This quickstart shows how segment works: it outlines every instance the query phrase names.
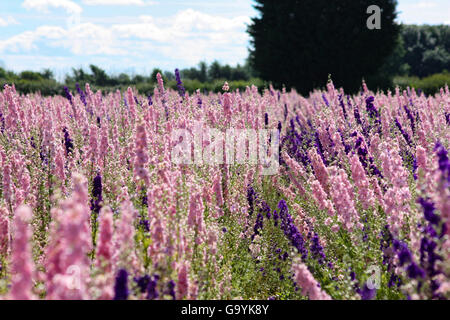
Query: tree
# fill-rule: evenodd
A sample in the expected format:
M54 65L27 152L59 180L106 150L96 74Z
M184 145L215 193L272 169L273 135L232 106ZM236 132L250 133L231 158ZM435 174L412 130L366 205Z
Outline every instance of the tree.
M198 80L201 82L206 82L207 80L208 74L208 67L206 63L207 62L201 61L199 64L199 76Z
M424 77L450 69L450 26L441 25L437 26L421 25L423 26L411 25L402 26L402 36L404 43L406 52L404 60L411 68L411 75L420 77Z
M257 0L255 7L261 14L253 19L248 31L251 37L250 59L251 65L259 76L279 87L283 85L295 88L305 95L315 88L325 85L330 73L335 85L344 87L348 91L355 91L360 87L362 78L376 74L393 51L398 39L399 27L395 22L397 0L341 0L337 1L321 0L288 0L284 1L266 0ZM374 3L381 8L381 29L370 30L367 26L367 20L370 16L367 12L367 8Z
M32 81L39 81L43 79L40 73L31 71L25 71L21 72L20 75L19 75L21 79Z
M45 79L50 80L54 79L54 74L52 70L48 69L49 68L45 69L41 72L41 76Z
M210 65L208 75L210 80L219 79L221 78L221 68L222 68L219 62L216 60Z
M4 68L0 67L0 79L6 79L7 75L6 70L5 72Z
M120 84L124 85L128 85L131 81L131 80L129 75L125 73L121 73L117 78L117 80Z
M150 80L152 83L156 83L157 81L157 77L156 77L159 72L162 76L163 74L163 73L161 69L155 68L154 68L150 77Z
M90 68L93 75L94 81L95 84L99 86L105 86L109 84L109 77L106 72L102 69L94 65L90 65Z

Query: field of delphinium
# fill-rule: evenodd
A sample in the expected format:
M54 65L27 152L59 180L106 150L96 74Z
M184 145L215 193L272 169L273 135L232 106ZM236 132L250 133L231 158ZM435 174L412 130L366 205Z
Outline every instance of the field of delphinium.
M447 86L431 97L414 90L374 93L364 86L360 94L349 96L329 82L325 91L316 91L306 98L293 91L249 88L243 92L229 90L226 83L222 94L185 93L180 80L178 91L166 90L159 74L158 86L150 96L139 95L135 90L105 94L92 91L88 85L64 96L19 95L12 86L5 86L0 95L0 299L448 299L450 295L450 94ZM205 152L215 140L208 138L208 131L224 132L231 128L258 132L262 129L272 129L268 145L277 139L280 150L263 149L280 163L274 172L266 172L264 161L230 161L226 153L222 162L205 161L193 151ZM192 161L175 161L172 151L191 135ZM249 153L253 142L244 140L235 147ZM189 132L179 140L175 132Z

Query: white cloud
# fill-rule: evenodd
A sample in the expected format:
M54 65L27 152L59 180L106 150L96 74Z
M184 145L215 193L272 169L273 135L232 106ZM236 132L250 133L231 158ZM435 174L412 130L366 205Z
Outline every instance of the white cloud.
M83 23L75 26L69 29L55 26L43 26L39 27L33 31L26 31L10 38L6 40L0 40L0 52L30 52L34 50L38 51L41 45L45 45L49 47L68 49L72 53L76 55L93 55L98 54L111 55L126 54L126 48L121 48L117 40L115 40L111 31L107 28L89 23Z
M81 14L82 10L82 7L72 1L68 0L25 0L22 4L23 7L27 9L34 9L43 12L48 13L50 8L60 8L64 9L67 13L72 14Z
M26 31L5 40L0 40L0 53L22 53L27 52L31 55L38 55L44 47L67 50L78 59L89 56L89 60L94 56L110 57L122 61L126 58L134 61L132 65L148 61L156 56L159 57L161 68L164 63L169 61L180 66L186 66L195 64L202 60L211 61L216 59L228 63L235 64L243 61L247 56L248 35L245 31L249 18L245 16L226 18L188 9L179 12L173 16L165 17L142 16L137 18L135 22L130 22L107 24L97 24L90 22L69 25L65 27L53 26L42 26L32 31Z
M191 9L187 9L178 13L174 16L166 18L155 18L151 16L140 16L138 22L129 24L117 24L112 26L112 29L117 32L117 36L125 38L135 37L141 39L153 40L163 42L168 42L175 39L185 39L190 40L207 39L216 43L241 43L246 40L245 23L251 22L249 18L244 16L232 18L227 18L205 14Z
M61 38L64 35L65 31L63 28L50 26L42 26L33 31L26 31L10 38L5 40L0 40L0 52L10 51L11 52L29 51L37 48L35 42L41 39L49 39L49 40Z
M142 6L153 5L157 3L153 1L135 0L82 0L83 4L90 5L111 5L115 6L128 5L135 5Z
M5 27L11 25L15 25L19 24L17 20L16 20L11 16L9 16L5 18L1 18L0 16L0 27Z
M417 3L416 3L411 6L414 8L421 9L428 8L432 8L437 6L437 4L433 2L429 1L422 1Z

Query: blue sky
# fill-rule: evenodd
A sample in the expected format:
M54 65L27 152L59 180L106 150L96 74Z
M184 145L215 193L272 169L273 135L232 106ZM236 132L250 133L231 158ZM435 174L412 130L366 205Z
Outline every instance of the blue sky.
M61 77L73 67L84 67L93 63L113 73L124 72L132 74L147 74L155 67L169 70L193 66L202 60L210 62L216 59L223 63L235 64L243 63L248 54L249 37L246 32L246 26L257 13L252 7L253 1L249 0L188 0L182 1L154 0L0 0L0 65L16 71L27 70L40 70L47 68L54 70L57 76ZM450 24L450 0L399 0L399 22L407 23Z

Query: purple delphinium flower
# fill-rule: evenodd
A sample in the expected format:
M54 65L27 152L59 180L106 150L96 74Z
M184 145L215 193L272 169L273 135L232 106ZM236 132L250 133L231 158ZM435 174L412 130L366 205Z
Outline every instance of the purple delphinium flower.
M369 96L366 100L366 109L370 118L373 119L375 128L376 127L378 127L378 133L380 134L382 133L382 129L380 115L379 111L375 108L374 102L375 98L373 96ZM367 134L368 134L372 127L367 127Z
M262 214L260 213L258 213L255 224L253 230L254 230L254 234L251 237L252 241L255 237L255 236L260 234L260 232L259 232L263 227L263 222L264 218Z
M141 293L144 293L147 289L149 283L151 279L149 275L145 275L141 277L134 277L134 281L135 281Z
M0 125L2 134L4 132L5 124L5 119L2 112L0 110Z
M248 213L250 217L253 214L254 210L254 203L256 195L255 191L252 186L249 185L247 189L247 201L249 205L249 208Z
M65 98L66 96L67 100L69 100L70 103L73 104L73 97L69 90L67 86L64 86Z
M367 284L368 283L364 284L363 288L360 293L362 301L363 300L371 300L375 298L376 296L376 290L377 289L373 288L370 289Z
M343 95L341 93L338 97L339 102L342 109L345 120L347 120L347 114L345 106L343 99Z
M412 256L408 248L407 244L403 242L396 239L394 239L393 244L394 248L397 253L399 259L399 263L401 267L402 266L406 263L408 263L412 261Z
M404 107L404 109L411 124L411 128L413 133L415 132L415 121L414 117L411 112L411 111L406 104Z
M436 153L438 157L439 170L441 171L444 178L445 179L446 178L448 183L450 184L450 162L448 157L448 153L444 146L438 141L435 146L434 150Z
M425 219L433 225L437 225L441 221L440 220L439 216L434 213L435 211L435 207L433 202L428 201L421 197L421 198L418 199L418 201L422 207L424 212L424 215Z
M64 138L64 143L67 155L73 152L74 144L73 146L73 141L70 137L69 133L66 127L63 128Z
M178 91L180 96L184 98L185 94L185 89L181 80L181 78L180 73L178 68L176 69L175 70L175 74L177 85Z
M329 107L329 103L326 97L325 93L322 93L322 98L325 103L327 107Z
M147 299L149 300L153 300L158 298L159 296L157 289L157 283L159 279L159 277L158 275L154 275L152 279L149 282L147 289Z
M80 87L78 83L76 83L76 89L79 95L80 95L80 99L85 106L87 106L87 104L86 97L84 92Z
M407 270L408 276L412 279L423 278L425 277L425 273L416 263L412 262L408 267Z
M314 235L311 240L312 244L311 243L310 248L311 256L319 262L319 264L324 264L326 257L323 251L323 248L320 243L318 234L316 233L314 233Z
M379 115L378 111L374 105L373 103L375 99L374 98L373 96L370 96L365 100L366 104L366 109L370 118L375 119L377 119Z
M401 133L408 144L409 145L411 146L412 143L410 138L407 132L405 131L404 130L401 125L397 118L394 119L395 123L395 124Z
M128 282L128 272L124 269L120 269L116 277L115 282L114 290L115 294L114 296L114 300L127 300L129 295Z
M390 288L394 286L395 284L398 288L400 286L402 282L401 283L401 278L396 275L395 273L391 273L391 275L388 284L388 288Z
M150 93L148 96L148 102L149 106L152 106L153 105L152 96Z
M268 220L270 220L271 216L271 210L268 204L264 201L262 201L261 204L260 212L263 214L265 213L265 215Z
M358 125L362 125L362 123L358 107L356 105L354 108L354 116L356 121Z
M144 206L148 206L148 197L146 194L142 196L142 205Z
M317 131L315 131L315 146L317 150L317 151L321 158L325 166L329 165L328 164L325 158L324 153L323 147L320 140L319 135Z
M36 149L36 146L34 141L34 137L32 136L30 139L30 144L32 148Z
M298 251L302 255L302 259L305 261L308 255L308 250L304 246L304 240L301 234L293 222L291 215L289 214L287 205L284 199L279 201L278 206L280 213L280 218L281 222L280 227L286 236L291 242L291 243Z
M150 227L149 220L145 219L143 219L140 221L140 225L143 226L143 227L145 231L145 232L149 232L150 231Z
M175 287L176 285L174 281L172 280L170 280L167 285L168 288L167 293L168 295L169 293L170 297L171 295L174 301L176 299L175 294Z
M97 216L101 208L102 196L102 178L99 172L94 179L93 182L93 186L91 204L91 209Z
M367 157L368 153L364 145L363 144L363 139L362 137L358 137L355 143L355 148L354 148L357 152L359 159L365 170L367 171L368 162Z

